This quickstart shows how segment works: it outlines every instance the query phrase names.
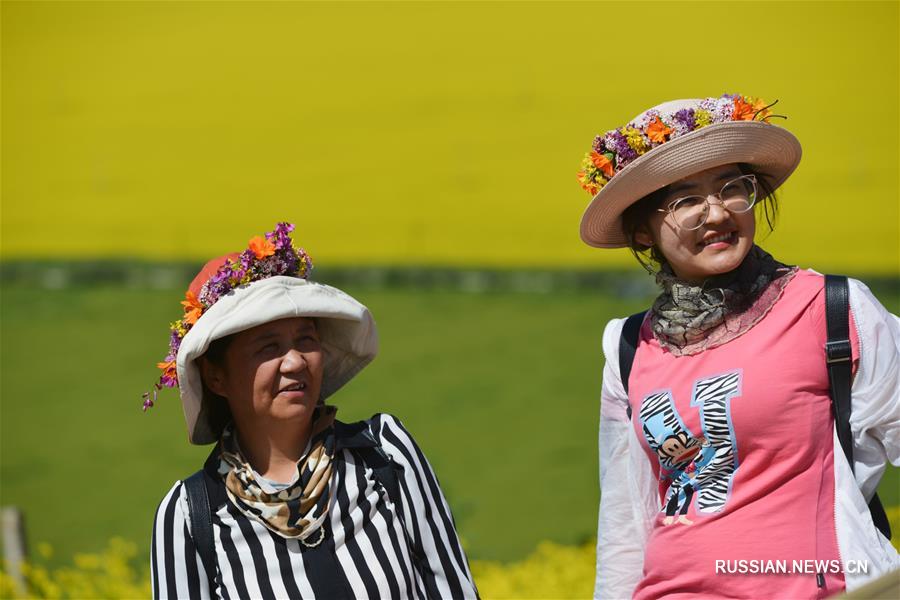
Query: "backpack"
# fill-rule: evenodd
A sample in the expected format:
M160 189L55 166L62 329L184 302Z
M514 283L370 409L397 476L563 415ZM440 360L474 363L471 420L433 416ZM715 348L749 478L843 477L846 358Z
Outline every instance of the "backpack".
M224 483L217 473L218 459L218 449L216 445L207 459L203 468L184 480L193 540L208 578L210 594L214 595L218 570L212 519L213 514L228 501ZM397 473L404 468L392 460L372 433L366 421L347 423L334 421L336 452L342 449L349 449L368 467L372 469L375 481L381 484L388 497L395 506L398 517L402 519L402 497ZM306 571L314 584L314 589L321 590L325 598L352 598L350 591L342 588L338 577L333 576L339 569L336 560L325 544L320 544L307 550L311 567ZM419 542L409 548L411 559L416 569L423 574L428 566ZM434 590L428 590L430 597Z
M825 275L826 327L827 331L826 354L826 364L829 375L830 392L837 435L844 453L852 470L854 466L852 438L849 420L851 412L851 346L849 330L849 290L847 276ZM628 382L638 343L641 326L647 311L643 311L627 318L624 324L618 351L620 375L626 394L628 390ZM891 539L891 528L879 496L875 493L868 505L873 523L886 538ZM631 416L630 404L626 412L630 420Z

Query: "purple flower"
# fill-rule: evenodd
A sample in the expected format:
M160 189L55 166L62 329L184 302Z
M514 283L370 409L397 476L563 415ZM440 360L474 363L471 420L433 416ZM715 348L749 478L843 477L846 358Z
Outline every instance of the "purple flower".
M671 137L676 137L691 132L696 126L694 109L689 108L678 110L673 116L675 134Z
M604 137L599 135L593 140L592 149L596 152L602 154L607 150L604 144Z
M170 356L176 356L182 339L177 331L173 330L170 334ZM167 357L166 360L173 360Z
M294 229L294 225L286 222L281 222L276 225L275 230L266 234L266 238L274 243L277 251L284 248L290 248L292 244L290 234Z
M605 137L605 143L607 148L613 151L616 155L615 167L617 172L638 156L636 152L629 146L625 137L619 130L608 131Z
M245 272L251 269L252 265L255 260L255 256L254 252L250 249L246 249L239 255L241 269Z

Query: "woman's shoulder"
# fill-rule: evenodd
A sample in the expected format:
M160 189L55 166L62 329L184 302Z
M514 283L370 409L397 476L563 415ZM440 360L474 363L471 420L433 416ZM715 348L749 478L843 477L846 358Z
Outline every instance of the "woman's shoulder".
M419 446L412 435L397 416L386 413L377 413L366 421L374 437L386 452L396 460L411 462L420 462L424 456Z
M171 526L170 524L178 523L186 521L188 512L186 506L186 492L183 480L177 480L169 489L162 498L159 503L157 509L155 519L157 526L164 525Z
M402 437L412 441L412 436L397 416L387 413L376 413L366 421L375 439L383 443L386 435L390 438Z

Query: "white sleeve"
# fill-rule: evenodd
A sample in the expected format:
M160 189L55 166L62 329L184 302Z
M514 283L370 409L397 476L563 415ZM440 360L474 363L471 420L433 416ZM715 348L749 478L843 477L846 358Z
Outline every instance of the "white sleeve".
M614 319L607 324L603 336L603 350L606 358L601 393L599 444L601 498L598 521L597 562L594 597L598 599L630 598L642 575L645 544L656 509L652 474L646 457L642 456L626 411L628 402L619 372L618 347L625 319Z
M210 593L207 575L199 555L194 545L191 532L186 490L182 482L178 481L165 496L157 509L151 541L151 581L152 595L153 599L178 598L210 598Z
M900 319L887 311L863 283L850 278L849 295L850 305L859 341L859 362L852 386L850 423L854 447L854 470L857 482L866 500L870 500L876 489L888 461L900 467Z

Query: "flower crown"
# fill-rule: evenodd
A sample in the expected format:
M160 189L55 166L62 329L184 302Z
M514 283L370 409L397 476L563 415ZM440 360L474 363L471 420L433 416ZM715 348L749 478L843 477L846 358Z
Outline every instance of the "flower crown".
M582 188L594 196L618 173L632 161L660 145L712 124L736 121L766 120L772 117L786 117L771 114L770 109L777 101L767 105L762 99L736 94L726 94L718 98L712 97L701 100L696 108L684 108L668 115L652 109L645 112L636 120L619 129L613 129L595 138L590 152L586 154L577 177Z
M222 297L238 288L260 280L275 276L290 276L307 279L313 267L311 259L304 249L295 247L289 234L294 230L294 224L279 222L273 231L250 239L248 247L234 259L228 259L202 286L196 295L190 288L181 303L184 308L184 316L170 325L169 351L163 362L158 362L157 367L163 371L158 382L154 384L152 392L144 393L143 411L153 406L159 390L165 387L178 387L176 363L179 348L184 337L203 314Z

